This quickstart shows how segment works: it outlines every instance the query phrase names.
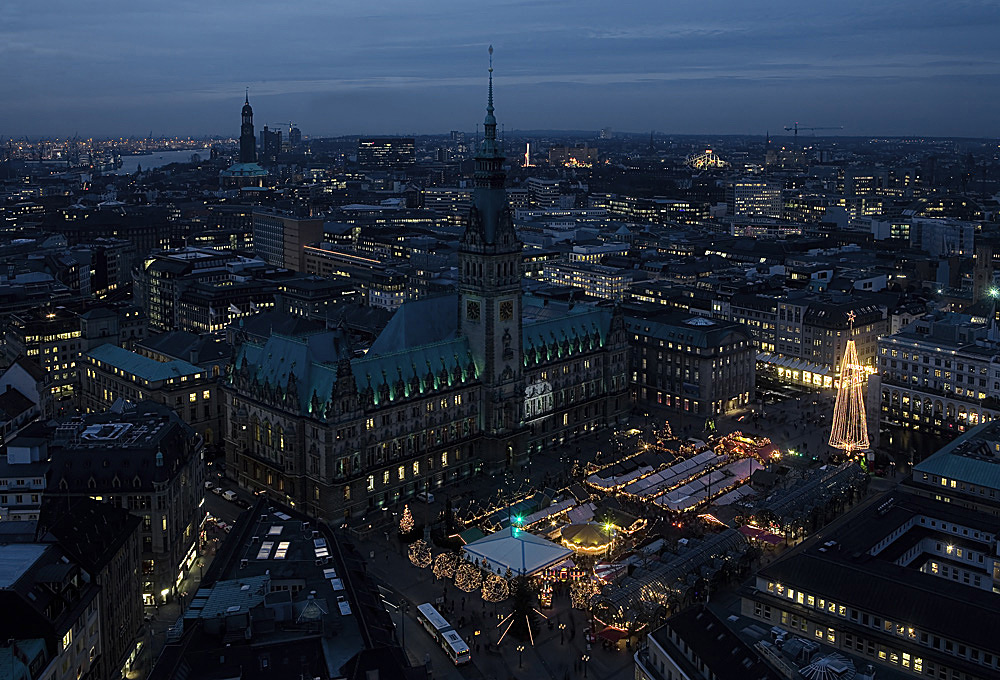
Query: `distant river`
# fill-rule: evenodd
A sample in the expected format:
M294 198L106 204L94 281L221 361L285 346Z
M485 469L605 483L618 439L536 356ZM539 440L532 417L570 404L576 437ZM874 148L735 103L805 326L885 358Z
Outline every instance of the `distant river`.
M141 164L143 171L174 163L189 163L193 154L198 154L203 160L207 160L210 154L210 149L200 149L156 152L148 155L122 156L123 166L114 174L133 174Z

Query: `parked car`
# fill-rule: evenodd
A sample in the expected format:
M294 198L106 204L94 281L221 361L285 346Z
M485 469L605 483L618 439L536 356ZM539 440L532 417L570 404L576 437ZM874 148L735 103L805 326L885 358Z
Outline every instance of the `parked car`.
M236 493L232 490L227 490L222 493L222 497L227 501L234 502L237 498Z
M217 495L222 496L223 494L223 489L217 486L212 488L211 487L211 491Z
M204 483L204 488L207 489L212 489L214 486L213 482L211 481L206 480Z
M433 493L427 492L421 492L416 495L416 499L426 503L433 503L435 499Z
M249 502L241 498L238 498L234 501L233 501L236 506L243 509L247 509L251 506Z

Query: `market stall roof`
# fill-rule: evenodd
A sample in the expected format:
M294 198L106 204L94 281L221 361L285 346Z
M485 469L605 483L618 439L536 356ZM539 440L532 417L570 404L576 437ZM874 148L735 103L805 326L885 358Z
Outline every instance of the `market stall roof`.
M583 548L602 548L607 546L610 541L608 534L601 525L594 523L586 523L584 524L575 524L563 527L561 531L561 537L564 542Z
M508 568L514 575L529 575L561 562L572 555L572 551L551 541L522 530L506 528L467 545L462 548L463 553L471 560L488 561L495 573L505 573Z
M459 534L459 538L462 540L464 544L469 544L482 538L486 535L482 530L477 527L473 527L468 529L467 529Z
M628 632L611 626L609 626L597 633L597 637L613 642L617 642L622 639L628 636Z
M771 532L759 528L744 525L744 526L739 527L739 531L747 537L765 542L774 545L784 542L783 538Z

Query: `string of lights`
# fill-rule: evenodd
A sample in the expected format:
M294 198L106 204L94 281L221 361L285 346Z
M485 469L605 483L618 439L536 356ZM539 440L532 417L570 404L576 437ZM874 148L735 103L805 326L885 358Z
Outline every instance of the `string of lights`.
M425 541L418 540L411 544L408 550L408 555L410 562L419 568L427 568L432 562L432 556L431 549Z
M849 339L841 365L840 378L836 399L829 443L833 447L841 449L848 455L867 450L870 446L865 407L865 383L868 373L866 367L860 364L854 339ZM848 315L853 334L854 312Z

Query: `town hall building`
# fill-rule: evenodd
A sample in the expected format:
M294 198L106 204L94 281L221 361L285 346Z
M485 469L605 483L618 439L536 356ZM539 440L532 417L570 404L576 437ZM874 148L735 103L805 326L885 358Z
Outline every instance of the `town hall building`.
M343 518L403 501L422 491L433 491L475 475L520 469L542 450L578 438L622 419L630 408L627 377L628 343L623 315L618 308L563 304L533 298L522 293L522 244L514 228L506 196L504 162L494 114L491 67L484 137L476 153L473 204L458 256L460 278L457 294L404 302L364 356L355 356L345 328L291 336L273 333L264 341L242 341L223 389L230 427L226 435L227 472L241 487L267 494L320 519Z

